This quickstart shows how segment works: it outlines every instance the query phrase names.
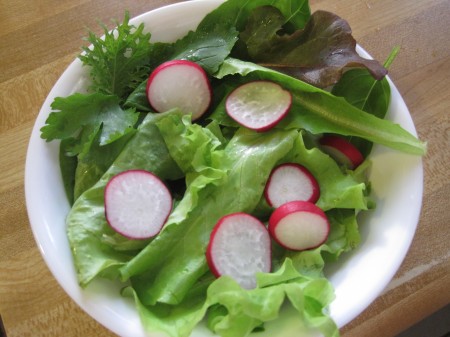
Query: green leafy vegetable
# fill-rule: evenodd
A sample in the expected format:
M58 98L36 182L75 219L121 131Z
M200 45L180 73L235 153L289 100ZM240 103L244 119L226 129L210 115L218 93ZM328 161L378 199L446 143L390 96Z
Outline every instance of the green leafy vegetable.
M157 43L153 44L149 57L151 61L150 66L150 71L165 61L179 59L189 60L198 63L207 73L212 74L216 72L224 60L230 53L237 40L238 33L234 26L221 21L217 22L207 19L208 15L199 25L196 31L191 31L182 38L173 43ZM152 111L146 93L146 89L147 79L144 79L131 93L125 102L125 107L133 107L140 111Z
M107 169L135 129L134 128L139 116L133 109L123 110L120 106L118 96L106 95L98 93L88 94L81 94L77 93L64 98L57 96L51 106L53 110L46 121L46 125L41 128L41 137L49 141L56 139L63 140L60 146L60 163L64 186L71 204L83 191L93 185Z
M134 297L143 324L150 331L166 332L171 337L187 337L201 320L208 316L208 327L217 335L235 337L246 336L251 332L271 327L287 301L303 328L317 330L327 337L337 337L340 333L326 309L334 297L331 283L323 275L325 261L338 259L341 254L355 248L361 242L356 214L373 207L365 174L370 165L369 159L354 171L343 170L335 161L316 147L317 135L329 132L378 143L409 153L424 154L424 144L397 125L383 119L389 100L387 80L375 81L373 76L384 77L385 69L376 62L360 58L355 52L355 44L347 23L331 13L318 12L311 15L308 0L228 0L206 16L196 29L173 43L152 43L143 26L131 26L127 12L123 23L110 33L104 26L105 37L99 38L90 32L88 40L91 44L80 57L84 65L89 66L92 83L90 94L74 94L66 98L56 98L41 135L45 140L61 139L60 162L65 187L73 206L67 218L67 232L80 286L85 287L96 277L110 278L127 283L122 294ZM273 273L257 275L257 289L245 290L229 277L214 278L208 268L205 253L211 231L219 218L232 212L247 212L267 218L273 210L264 202L263 191L271 170L282 162L294 162L306 166L318 180L322 192L317 204L325 211L332 227L327 242L316 249L300 252L289 251L273 244ZM130 240L112 230L106 222L103 195L105 186L112 176L129 169L144 169L152 172L165 181L175 196L173 212L157 237L146 240ZM214 102L210 117L193 124L189 117L176 110L156 114L152 112L145 93L146 81L151 70L163 62L172 59L186 59L196 62L210 74L214 88ZM273 80L292 92L294 98L291 112L275 129L261 133L242 128L227 116L224 106L225 96L239 84L258 79ZM344 67L357 64L369 69L344 75L334 90L340 97L282 73L253 63L240 60L236 57L301 71L303 77L322 87L338 80ZM354 94L348 83L362 81L364 89Z
M128 244L134 249L130 252L116 248L117 244L123 246L124 237L120 238L108 225L105 218L103 198L104 188L112 176L128 169L145 169L153 172L163 179L177 179L181 177L181 173L178 167L169 154L162 138L154 123L156 119L165 117L164 113L156 116L150 114L143 122L134 136L126 145L123 150L107 171L96 184L83 193L75 202L66 220L69 241L78 275L79 282L84 288L95 277L102 274L117 275L115 270L133 257L136 253L136 246L140 248L148 242L144 241L134 241L134 244Z
M71 144L71 153L76 154L86 152L89 148L92 141L99 131L98 141L100 145L105 145L111 143L126 134L132 131L138 117L134 110L122 110L119 105L119 101L116 96L106 95L98 93L88 94L81 94L77 93L64 98L60 97L55 98L51 106L54 111L52 111L46 121L46 125L41 128L41 137L49 141L56 139L65 139L78 137L78 141Z
M303 128L314 134L324 133L328 132L351 136L357 136L382 145L411 154L424 155L426 148L425 144L397 124L376 117L358 109L344 100L329 93L299 80L278 72L249 62L228 58L215 76L220 79L226 76L239 74L248 78L248 80L260 79L273 80L294 94L292 111L281 126L286 127L296 127ZM216 112L223 115L224 109L220 109ZM227 117L218 116L222 119Z
M111 143L102 146L99 142L98 137L100 133L99 132L91 144L89 151L78 156L77 164L75 174L73 197L75 200L85 191L94 185L98 181L111 165L123 149L125 145L134 134L134 130L128 133Z
M216 184L204 183L205 175L199 175L189 183L185 196L187 203L183 199L170 217L162 232L137 256L121 269L122 276L126 279L134 275L140 275L132 280L134 288L139 290L139 296L146 305L161 302L171 304L179 303L193 284L208 270L205 254L210 232L220 217L233 212L251 212L256 206L261 198L267 177L274 166L291 148L297 132L279 130L272 133L260 134L243 129L237 132L224 149L223 161L213 163L219 166L206 171L211 172L226 168L226 178ZM170 142L177 137L165 137L166 142ZM171 155L173 156L185 151L181 149ZM169 134L172 127L162 134ZM202 186L201 190L195 186ZM193 203L193 199L198 201ZM192 197L193 192L196 196Z
M247 22L253 10L262 6L272 6L280 11L284 17L284 23L299 28L303 28L310 17L310 11L309 2L306 0L276 1L272 0L254 0L250 1L228 0L210 13L202 20L202 24L209 25L226 25L231 24L240 32L244 30Z
M91 46L83 48L84 53L78 57L85 65L90 67L90 75L92 82L90 87L90 91L111 95L116 95L122 100L145 78L148 76L149 69L148 65L149 59L149 54L152 48L150 41L150 33L143 33L144 25L141 24L137 27L129 24L129 13L126 12L123 22L117 25L116 29L109 31L106 26L103 26L104 32L104 38L97 37L93 32L90 32L87 41L91 43Z
M282 29L285 19L284 15L274 7L261 7L256 9L250 18L246 28L240 36L242 41L246 44L249 60L287 73L318 87L324 88L335 84L342 75L344 68L351 67L364 67L368 69L371 75L377 79L383 78L388 71L376 61L363 58L356 53L356 42L352 36L351 28L346 21L332 13L324 11L318 11L312 14L304 29L299 29L290 34Z
M144 305L139 297L133 289L129 288L125 292L135 297L139 313L144 324L149 331L164 331L171 337L187 337L198 323L207 315L215 315L209 321L209 327L215 333L225 337L245 337L256 328L260 327L262 323L275 321L278 317L285 301L289 301L295 312L297 320L300 324L297 328L297 333L307 332L313 329L320 331L325 337L336 337L340 335L336 325L325 312L327 307L334 298L333 290L329 281L324 278L310 278L299 273L290 258L286 258L282 266L274 273L257 275L258 287L252 290L244 290L232 279L228 277L222 277L216 280L209 285L206 296L198 296L197 289L202 289L202 284L198 284L178 306L168 306L160 304L153 306Z
M340 80L333 88L331 92L335 95L340 97L344 97L350 104L379 118L384 118L389 108L391 94L390 85L386 77L380 80L374 79L366 69L351 69L343 74ZM366 156L370 153L373 143L357 137L349 137L349 140ZM388 69L399 51L399 48L394 48L384 64L384 68Z

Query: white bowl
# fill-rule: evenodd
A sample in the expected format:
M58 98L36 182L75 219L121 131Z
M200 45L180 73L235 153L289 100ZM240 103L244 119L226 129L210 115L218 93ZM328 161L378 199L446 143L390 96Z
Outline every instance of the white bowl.
M421 158L404 154L381 147L375 146L371 156L373 163L370 179L373 185L373 194L377 200L377 210L364 213L360 219L362 242L360 247L345 255L336 263L326 268L326 273L335 288L336 298L330 307L330 313L340 328L362 312L383 290L395 274L406 254L415 232L421 208L423 183L423 171ZM95 280L86 290L82 290L78 285L65 227L65 218L69 210L69 204L66 198L59 169L58 152L59 142L47 143L40 138L40 130L51 110L50 105L56 96L65 96L85 90L88 76L77 58L67 69L54 86L41 109L34 126L29 144L26 162L25 181L26 203L33 234L45 261L56 279L69 296L93 318L118 335L135 337L157 336L144 331L132 300L121 297L118 285L106 280ZM184 2L157 9L134 18L131 22L136 25L144 21L147 30L151 32L153 41L173 41L182 36L190 29L194 29L203 17L217 6L222 0ZM416 133L409 111L394 84L389 80L392 92L392 98L387 118L399 124L412 133ZM276 322L267 326L266 332L257 334L261 337L272 336L299 336L295 315L287 309ZM202 323L193 331L193 336L213 336ZM358 51L364 56L370 56L359 47Z

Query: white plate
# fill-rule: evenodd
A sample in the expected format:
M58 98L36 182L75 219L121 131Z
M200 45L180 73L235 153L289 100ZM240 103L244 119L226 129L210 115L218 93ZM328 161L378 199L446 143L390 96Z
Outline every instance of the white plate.
M362 312L383 290L395 274L406 254L415 232L421 207L423 183L423 171L421 158L404 154L375 146L372 156L373 166L370 178L373 184L373 191L379 205L375 211L365 213L361 219L362 244L354 251L343 256L339 262L327 268L326 272L335 288L337 297L330 307L330 312L340 328ZM157 336L144 331L132 300L122 298L119 294L119 286L105 280L96 280L84 291L78 286L65 229L65 218L69 210L59 170L57 142L47 143L40 138L40 131L50 111L50 104L56 96L67 96L75 92L84 90L88 77L77 58L67 69L54 86L41 109L33 129L26 158L25 188L28 213L34 237L49 268L59 283L71 298L92 317L118 335L135 337ZM172 41L182 36L190 29L194 29L202 18L219 4L221 0L183 2L149 12L131 20L134 25L144 21L148 31L152 32L153 41ZM412 133L417 134L409 112L395 85L390 81L392 92L392 101L387 118L399 124ZM286 311L279 320L257 336L299 336L294 316ZM192 336L212 336L201 323ZM358 49L365 57L369 56L364 50Z

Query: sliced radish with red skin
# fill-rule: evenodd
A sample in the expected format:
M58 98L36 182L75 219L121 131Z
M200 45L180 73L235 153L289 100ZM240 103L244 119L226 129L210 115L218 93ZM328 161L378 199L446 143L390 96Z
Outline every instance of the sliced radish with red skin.
M324 212L314 204L306 201L293 201L282 205L273 212L269 220L269 232L273 239L287 249L299 251L311 249L318 247L327 240L330 228L329 222Z
M271 240L267 229L261 221L251 215L244 213L234 213L222 217L217 223L212 231L206 253L206 258L211 271L217 277L227 275L231 277L245 289L252 289L256 287L256 273L261 272L270 272L271 268Z
M332 135L323 136L319 141L322 149L332 157L339 163L342 164L351 169L354 169L361 164L364 160L364 158L360 151L351 143L349 141L342 137Z
M147 97L150 104L157 112L164 112L178 107L183 113L192 114L192 120L198 119L206 112L210 105L212 98L212 91L209 79L206 73L201 66L194 62L185 60L172 60L161 64L150 74L146 88Z
M276 208L287 202L299 200L314 203L319 199L320 193L320 188L318 183L314 176L304 166L294 163L285 163L287 164L282 164L273 169L270 175L264 191L265 197L269 205Z
M106 219L109 225L117 232L126 237L133 239L146 239L154 236L158 234L166 221L172 209L172 198L170 192L162 181L156 176L148 171L140 170L129 170L118 174L112 178L107 184L104 191L105 213Z
M264 81L260 80L247 83L240 86L233 90L226 99L225 107L228 114L231 118L243 126L250 129L258 131L267 131L279 123L288 112L292 103L292 96L290 92L282 88L279 84L269 81Z

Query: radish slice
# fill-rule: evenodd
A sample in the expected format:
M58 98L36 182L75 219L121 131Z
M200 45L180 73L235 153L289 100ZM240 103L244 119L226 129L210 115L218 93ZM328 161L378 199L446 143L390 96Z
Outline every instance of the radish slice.
M351 143L349 141L342 137L332 135L328 135L323 137L319 141L322 149L334 159L339 163L351 169L354 169L361 164L364 160L364 158L360 151Z
M288 112L292 103L292 96L290 92L284 89L276 83L268 81L255 81L241 85L230 93L226 100L225 108L230 117L243 126L258 131L265 131L270 129L276 125Z
M113 177L107 184L104 191L105 207L105 213L108 224L117 232L131 239L144 239L152 237L158 234L170 214L172 207L172 198L170 192L162 181L156 176L148 171L140 170L128 170Z
M324 243L327 239L330 228L328 220L324 212L313 203L302 201L294 201L284 204L276 209L272 214L269 220L269 233L280 245L288 249L299 251L315 248Z
M151 74L148 80L146 89L147 97L151 106L158 112L164 112L174 108L178 108L186 114L192 114L192 120L196 120L206 112L211 102L212 96L212 91L209 80L206 73L199 65L194 62L183 60L172 60L164 63L158 66Z
M278 207L285 203L298 200L303 201L307 201L314 203L319 199L320 193L319 184L312 174L304 167L298 164L293 163L281 164L273 170L270 175L264 191L266 200L271 207Z
M264 224L254 217L245 213L233 213L222 217L215 226L211 234L206 254L206 258L211 271L217 277L224 275L228 275L238 282L244 289L252 289L256 287L256 272L270 272L271 266L271 243L270 236Z

